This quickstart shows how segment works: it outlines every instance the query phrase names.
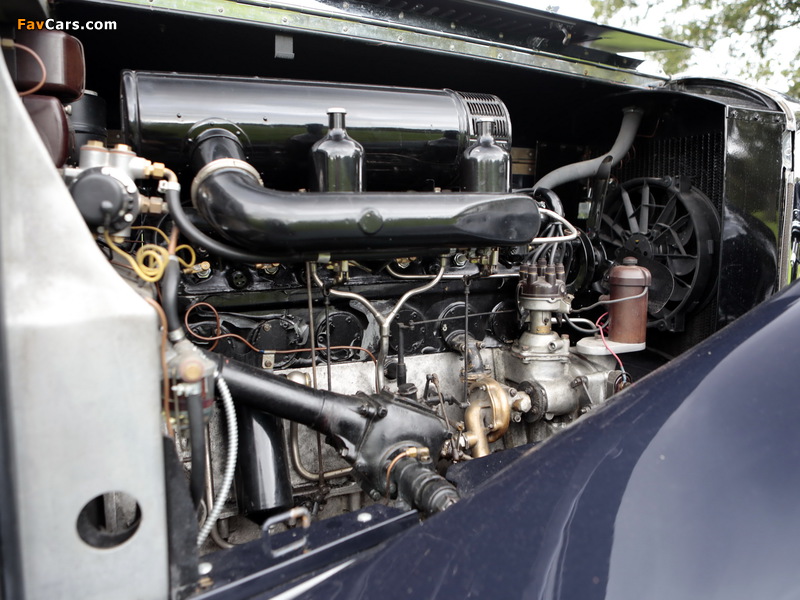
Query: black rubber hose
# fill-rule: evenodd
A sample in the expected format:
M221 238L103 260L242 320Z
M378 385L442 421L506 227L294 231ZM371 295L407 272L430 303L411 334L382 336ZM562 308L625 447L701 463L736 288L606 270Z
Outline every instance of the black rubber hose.
M392 251L401 255L410 248L507 246L527 243L538 234L540 219L537 204L528 195L495 193L285 192L263 187L255 170L245 160L245 152L236 137L225 129L213 128L202 132L192 148L192 165L199 170L192 185L192 202L203 217L220 235L235 245L294 260L317 260L320 253L339 253L350 254L368 251ZM176 221L186 214L179 208ZM218 243L208 248L217 254L214 248L220 249Z
M205 482L205 426L201 395L192 395L187 398L189 423L191 459L190 491L195 507L199 506L204 494Z
M196 138L193 144L190 162L195 171L199 171L207 164L219 159L234 157L244 161L245 157L242 146L235 134L228 130L220 127L212 127L201 132Z
M437 473L428 465L423 464L414 458L402 458L393 471L393 477L397 482L399 496L411 500L412 504L428 515L440 512L455 504L460 498L459 493L453 485Z
M168 325L169 332L182 331L182 321L178 306L178 289L181 275L178 261L175 256L171 256L165 270L161 285L162 303L166 316Z
M565 216L563 205L558 195L552 190L545 188L541 188L536 191L535 198L542 198L549 207L560 216Z

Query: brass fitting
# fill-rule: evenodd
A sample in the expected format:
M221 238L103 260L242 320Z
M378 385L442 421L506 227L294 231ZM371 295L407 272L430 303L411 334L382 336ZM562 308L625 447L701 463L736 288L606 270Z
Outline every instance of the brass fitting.
M180 362L178 366L178 375L183 382L194 383L201 380L206 374L206 367L200 359L196 357L189 356Z
M159 179L164 178L165 170L165 164L157 162L153 162L148 165L145 169L145 176L150 178Z
M489 443L500 439L508 429L511 418L511 405L507 391L494 378L484 377L475 382L470 389L470 402L465 414L466 431L463 435L469 446L473 448L472 457L488 456L489 452ZM483 412L487 409L491 409L491 421L488 426L484 425Z
M257 269L262 270L268 275L273 275L277 273L280 267L280 263L257 263L253 266Z
M426 461L430 460L430 450L426 447L419 447L413 446L408 448L405 452L405 456L412 458L417 458L422 461Z
M416 458L422 462L426 462L430 460L430 449L426 447L409 446L397 454L391 461L387 467L385 481L384 494L389 497L391 486L391 473L398 462L404 458Z
M210 274L211 265L208 261L204 261L194 265L190 267L185 268L181 271L185 274L195 274L202 277L207 275L205 274Z
M142 213L153 214L163 214L166 210L166 204L162 198L155 196L144 196L140 195L140 210Z

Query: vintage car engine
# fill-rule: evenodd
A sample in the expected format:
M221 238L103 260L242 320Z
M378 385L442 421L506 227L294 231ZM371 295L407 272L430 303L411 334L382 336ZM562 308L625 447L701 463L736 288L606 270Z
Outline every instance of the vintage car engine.
M676 188L670 177L639 180L618 188L629 234L606 213L602 202L588 197L587 233L570 223L554 187L606 174L628 154L646 110L626 105L617 139L606 154L558 168L516 191L512 182L512 126L503 100L489 94L327 83L126 71L122 78L124 143L109 149L96 140L83 145L78 164L63 171L79 209L110 252L123 257L145 281L163 277L160 287L171 347L166 360L173 391L164 411L189 476L194 503L214 506L200 539L251 536L239 517L260 523L269 516L301 505L315 517L333 515L387 498L432 514L458 500L457 482L446 479L447 465L488 456L495 451L543 441L632 382L618 354L644 351L648 319L655 324L672 294L662 282L648 301L654 277L673 279L671 267L651 258L675 238L687 244L693 241L664 221L677 207L658 203L649 188ZM238 409L214 410L214 378L223 382L218 393L235 397ZM692 225L714 239L715 217L712 208ZM238 465L234 479L228 458L231 437L238 438ZM634 210L630 195L634 187L641 204Z
M542 500L558 510L537 515L551 533L526 535L544 571L529 574L544 587L556 576L547 563L572 517L555 480L571 488L582 470L617 474L607 489L625 490L634 456L592 456L596 448L644 447L656 433L640 423L665 423L673 381L687 398L700 372L716 376L710 351L698 372L683 355L761 303L797 275L797 259L796 105L769 92L718 79L671 78L643 71L628 50L679 49L680 44L502 2L484 0L271 2L128 0L19 1L64 23L108 18L118 31L22 29L32 16L3 11L0 112L8 118L0 181L3 369L0 471L10 464L0 539L19 524L14 543L0 550L24 566L25 597L120 597L162 598L285 597L342 570L371 577L369 557L393 545L418 572L428 556L402 545L446 522L474 541L493 534L494 521L466 513L525 497L515 515ZM447 570L451 596L472 586L455 551ZM618 497L605 507L597 538L613 539ZM670 456L653 462L671 475L688 471ZM617 411L625 417L613 433L602 428ZM349 583L348 598L372 591ZM671 384L651 402L652 385Z

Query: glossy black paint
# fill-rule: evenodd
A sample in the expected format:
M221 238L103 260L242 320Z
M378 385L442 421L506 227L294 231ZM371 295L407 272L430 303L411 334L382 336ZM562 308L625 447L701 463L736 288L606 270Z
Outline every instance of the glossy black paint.
M199 600L233 600L271 597L283 588L292 586L287 583L340 562L352 555L367 551L417 523L417 513L413 511L405 512L377 504L357 513L348 513L313 525L307 532L298 527L272 536L269 540L258 540L235 547L229 551L212 554L207 557L211 565L212 588L195 597ZM302 548L288 555L275 556L274 552L304 537L307 541ZM370 518L358 517L364 513Z
M791 598L800 593L796 562L800 546L800 444L797 440L800 407L791 373L800 358L795 334L800 328L800 287L794 285L619 396L601 409L525 455L451 509L406 532L374 556L353 565L315 588L308 598L562 598L566 599Z
M520 194L458 193L407 193L281 192L264 188L249 175L239 170L226 170L213 173L197 187L196 201L199 212L219 233L239 246L262 252L344 251L391 250L404 255L409 248L442 246L459 247L512 246L525 243L537 235L540 220L537 205L530 197Z
M245 513L256 519L268 511L291 507L293 502L283 437L283 429L282 422L274 416L239 405L237 409L237 420L239 428L239 454L237 462L236 496Z
M540 218L537 204L528 195L500 193L431 193L283 192L263 187L252 174L237 167L220 168L204 177L201 172L192 186L192 199L200 213L218 233L241 247L264 252L342 251L393 250L403 253L409 248L446 245L455 247L513 245L528 243L539 231ZM244 150L228 130L214 127L204 130L192 152L196 166L203 160L232 158L242 162L246 159Z
M778 250L775 232L762 219L763 212L750 213L743 211L730 203L725 203L722 216L724 226L721 244L725 255L720 268L720 288L718 296L718 312L721 325L729 323L772 295L777 284L778 270ZM774 219L777 215L773 213L773 224L778 224Z
M768 297L778 289L780 250L778 239L783 220L782 191L781 146L778 142L784 129L784 117L780 112L748 110L741 108L729 108L727 112L726 131L725 193L722 215L721 266L719 288L719 319L721 324L729 323Z
M474 132L473 120L484 113L474 113L474 108L488 103L498 116L495 137L510 145L511 133L509 112L498 98L481 93L479 103L470 103L460 92L347 84L181 74L125 71L122 76L122 118L128 140L140 153L169 164L180 165L186 162L185 149L197 135L211 124L226 123L240 138L245 146L248 160L263 172L267 186L293 190L310 186L312 173L310 155L313 144L323 138L327 130L329 107L346 108L348 134L365 148L366 190L386 190L431 189L432 181L441 188L457 184L461 156Z

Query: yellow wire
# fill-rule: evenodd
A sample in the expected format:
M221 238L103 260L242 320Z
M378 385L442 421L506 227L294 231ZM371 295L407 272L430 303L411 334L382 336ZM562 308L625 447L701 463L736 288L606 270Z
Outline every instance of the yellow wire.
M136 252L135 259L116 245L107 230L103 234L106 243L112 251L122 257L139 277L145 281L152 283L159 281L163 277L169 258L169 252L166 248L153 244L144 244ZM191 268L196 262L196 254L190 246L184 244L176 248L175 253L179 250L188 250L191 256L190 263L177 256L180 264L187 268ZM133 230L153 230L163 237L169 246L170 239L163 231L156 227L150 226L133 226ZM177 183L177 177L174 172L169 169L164 169L164 178L173 183Z
M196 254L192 247L186 244L176 247L176 255L180 264L185 268L192 268L196 263ZM164 240L169 245L169 238L164 231L157 227L144 225L142 226L135 226L130 228L133 230L147 230L157 232ZM177 256L177 252L181 250L186 250L190 253L191 257L188 262L179 256Z
M164 272L169 259L169 255L166 249L160 246L146 244L137 251L135 256L136 262L140 269L149 276L160 279Z
M151 244L147 244L140 248L136 255L136 260L117 246L106 229L104 232L104 238L107 245L117 254L126 260L137 275L142 279L147 282L153 283L158 281L162 278L168 259L168 254L165 248ZM156 266L149 265L145 264L145 259L148 257L156 261Z
M190 246L186 244L182 244L176 248L176 255L181 265L186 268L192 268L196 263L196 255L194 249ZM186 250L190 253L191 257L190 261L188 263L183 259L179 256L177 256L177 252L181 250Z

